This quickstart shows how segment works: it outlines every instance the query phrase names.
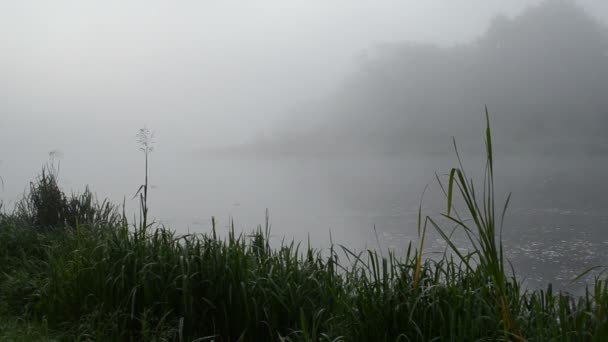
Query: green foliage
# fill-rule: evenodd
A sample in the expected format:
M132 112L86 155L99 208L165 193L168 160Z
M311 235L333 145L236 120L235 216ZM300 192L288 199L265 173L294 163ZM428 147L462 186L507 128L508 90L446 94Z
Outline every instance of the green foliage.
M17 205L17 211L18 215L33 225L41 227L56 227L64 224L67 201L64 194L59 187L57 180L57 170L50 164L43 167L41 173L35 181L30 183L30 187L29 191Z
M270 223L249 235L236 234L233 226L226 237L219 237L214 226L209 234L178 235L164 227L135 224L131 226L108 204L96 205L88 191L67 201L52 178L44 173L33 186L24 206L34 209L0 217L0 340L46 340L53 336L56 340L171 341L385 341L558 340L599 341L608 339L608 281L598 278L582 298L554 292L549 284L546 290L524 291L514 277L506 276L493 192L493 161L489 121L486 129L487 157L486 176L481 197L476 192L473 181L467 179L462 163L450 172L446 194L448 205L446 219L465 231L473 247L470 253L460 252L438 222L419 213L419 233L424 237L427 222L431 224L444 236L453 250L438 260L423 259L422 251L409 246L400 259L392 252L385 257L375 251L354 252L339 244L322 251L291 242L272 249L269 243ZM75 222L71 229L56 230L40 229L42 222L64 225ZM456 208L462 200L469 220L462 219ZM58 208L59 221L49 208Z
M501 316L505 337L520 340L524 340L513 318L507 292L510 285L515 285L511 288L517 291L519 286L514 278L510 284L505 271L502 242L497 240L497 223L495 205L493 153L489 115L486 107L486 164L482 195L479 199L473 180L468 180L459 154L454 141L455 152L458 159L459 167L451 169L449 176L447 196L447 214L443 216L455 224L464 231L472 247L472 252L464 256L450 239L448 234L432 218L427 219L439 232L446 241L452 250L469 269L473 269L471 262L476 260L478 270L492 288L495 305ZM453 208L454 184L465 206L465 211L472 218L467 222ZM501 217L504 218L510 197L509 195L505 203Z
M75 228L78 224L113 225L122 222L122 217L119 213L116 206L105 200L100 203L88 188L81 194L73 194L68 197L60 188L58 182L58 169L51 164L42 167L42 171L35 181L30 183L29 192L25 194L22 200L17 203L15 216L29 224L42 229L60 228L67 227Z
M123 223L123 217L119 212L117 206L111 203L106 199L101 202L98 201L87 186L82 194L72 194L70 198L66 200L64 211L64 219L66 224L72 227L76 227L76 225L81 224L92 226L114 226Z
M18 293L21 283L15 284L7 277L2 278L3 288L13 288L13 298L22 298L23 302L11 302L14 307L28 306L32 309L22 313L28 322L45 322L51 332L59 332L67 340L190 340L207 337L220 341L243 340L322 340L385 341L402 340L425 341L434 339L449 340L505 339L503 317L496 299L496 290L480 267L471 272L460 260L446 257L438 261L427 260L421 265L419 286L413 286L418 252L409 248L401 261L391 253L385 258L374 252L355 253L343 247L323 253L291 243L275 249L268 247L268 234L262 229L248 236L231 233L224 239L208 235L179 236L161 227L144 233L121 225L104 230L82 225L78 230L63 231L62 236L38 237L47 243L41 269L25 268L30 277L39 272L33 285L26 293ZM519 334L529 339L545 340L552 339L598 340L607 336L608 317L602 309L608 305L608 289L605 282L598 280L595 287L586 297L576 298L547 291L522 292L513 281L505 284L505 295Z
M52 234L43 236L30 226L23 226L22 221L2 215L0 219L0 316L7 314L21 314L27 311L31 303L29 296L40 286L39 280L43 277L45 267L46 251L44 243L53 239Z
M26 342L49 341L55 341L55 339L51 338L47 327L44 322L35 322L27 321L21 318L5 317L0 316L0 341L13 342Z

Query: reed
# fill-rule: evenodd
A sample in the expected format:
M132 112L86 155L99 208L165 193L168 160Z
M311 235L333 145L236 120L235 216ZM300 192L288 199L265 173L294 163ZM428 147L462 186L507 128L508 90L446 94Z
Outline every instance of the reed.
M234 225L224 237L217 233L215 219L210 233L179 235L165 227L142 222L132 223L103 209L91 213L88 209L95 207L89 195L72 197L72 205L83 219L58 222L58 229L44 229L35 221L23 219L18 213L0 215L0 339L20 340L215 341L382 341L561 340L600 341L608 338L608 282L598 277L581 298L557 292L549 285L541 290L523 290L513 274L508 273L501 240L502 221L509 199L500 214L495 210L494 169L489 116L486 112L487 166L481 194L467 176L457 151L459 164L442 185L446 195L447 211L442 218L465 232L472 247L469 253L461 252L450 238L451 234L439 220L419 214L419 232L423 241L429 224L444 237L451 249L438 259L426 259L423 252L424 244L408 246L398 255L394 251L384 255L372 250L357 253L345 246L335 244L327 250L318 250L293 241L270 248L270 220L250 234L237 233ZM145 194L141 208L147 208Z

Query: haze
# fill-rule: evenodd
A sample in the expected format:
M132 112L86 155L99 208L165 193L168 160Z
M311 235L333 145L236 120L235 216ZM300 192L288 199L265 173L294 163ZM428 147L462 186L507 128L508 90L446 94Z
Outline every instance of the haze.
M271 133L273 122L283 119L294 108L328 94L356 67L357 61L378 43L406 41L428 42L448 45L469 41L481 34L496 13L518 14L529 1L312 1L259 1L255 2L215 1L169 3L161 1L103 2L19 2L4 2L1 9L0 53L3 124L2 145L16 140L14 135L32 134L22 142L62 149L65 154L85 140L103 139L86 148L103 145L121 146L130 142L132 132L144 123L154 127L164 136L163 145L179 148L246 141L252 136ZM599 2L582 3L592 12L599 13L607 7ZM95 125L95 132L85 129ZM186 124L197 129L184 129ZM119 134L103 134L109 130Z
M134 135L144 125L156 132L157 148L151 157L151 212L158 220L180 231L207 229L210 216L219 216L225 226L231 216L246 230L263 221L265 207L271 209L276 234L301 239L310 235L323 245L331 228L343 242L360 247L376 243L371 227L377 225L382 247L400 247L415 237L415 213L422 188L450 166L451 137L455 135L472 156L482 148L483 107L488 104L503 165L503 188L520 194L512 224L517 236L524 227L534 236L552 235L552 248L564 241L579 241L589 253L579 259L602 261L607 256L598 252L608 237L597 228L607 223L602 179L608 145L608 96L608 3L604 1L435 1L186 1L147 1L80 2L4 1L0 3L0 174L4 183L0 197L9 208L41 169L51 151L60 151L62 186L78 192L88 183L99 196L127 202L141 182L142 160ZM571 272L575 264L548 273ZM526 251L521 239L509 243ZM569 235L555 231L575 227ZM500 39L509 49L497 50ZM429 210L441 205L430 199Z

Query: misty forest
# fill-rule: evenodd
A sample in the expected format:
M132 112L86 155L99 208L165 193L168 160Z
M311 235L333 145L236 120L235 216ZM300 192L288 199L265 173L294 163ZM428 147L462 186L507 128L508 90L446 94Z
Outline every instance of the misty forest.
M359 0L297 4L266 0L252 3L205 3L120 2L34 4L1 2L0 8L0 121L0 341L608 341L608 134L608 5L588 0L405 2Z
M461 144L474 144L478 142L479 121L485 103L492 111L493 125L501 129L501 153L529 153L554 154L569 153L600 154L606 152L606 137L604 133L608 106L605 94L608 80L608 28L596 22L582 11L567 5L549 3L532 9L513 19L502 16L493 18L487 31L471 43L447 47L418 43L400 43L382 44L360 62L359 70L349 76L333 95L318 105L300 110L296 115L328 118L321 122L312 122L303 127L283 127L284 139L259 146L275 153L312 155L381 154L406 156L414 154L449 153L452 135L458 137ZM312 114L308 112L320 112L328 115Z

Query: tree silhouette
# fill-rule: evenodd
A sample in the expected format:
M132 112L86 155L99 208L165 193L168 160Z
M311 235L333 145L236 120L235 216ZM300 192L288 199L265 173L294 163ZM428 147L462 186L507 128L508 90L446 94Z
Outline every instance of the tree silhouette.
M404 43L379 45L373 57L364 58L357 72L350 76L334 97L315 109L325 112L328 119L301 140L300 149L329 149L393 153L420 151L426 153L441 148L448 152L450 137L455 134L466 147L468 135L474 138L484 105L488 105L503 144L515 149L523 147L540 151L608 146L608 136L604 133L608 125L608 30L580 8L566 1L547 1L512 18L500 15L494 18L483 36L468 44L444 48L428 44ZM291 142L296 150L299 144Z

